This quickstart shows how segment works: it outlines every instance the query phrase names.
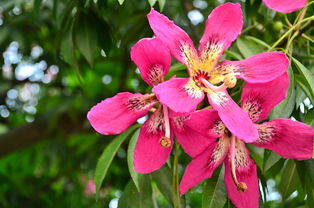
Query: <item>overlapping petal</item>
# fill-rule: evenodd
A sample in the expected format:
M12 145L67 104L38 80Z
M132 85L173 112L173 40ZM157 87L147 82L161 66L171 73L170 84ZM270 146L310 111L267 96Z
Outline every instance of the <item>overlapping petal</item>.
M168 73L170 66L171 62L171 58L170 53L167 47L163 45L163 44L159 39L155 38L144 38L138 42L132 47L131 52L131 57L132 61L136 64L140 71L141 76L143 80L152 86L160 83L164 80L164 76Z
M189 119L185 120L185 124L187 125L194 130L200 133L201 134L208 136L210 138L217 138L223 135L225 128L219 116L217 111L213 109L202 109L204 110L199 110L194 112L190 114Z
M169 49L174 57L179 61L187 65L190 70L197 66L198 55L196 50L192 41L189 37L181 28L176 25L165 16L156 11L152 8L150 13L147 16L150 25L156 37L160 39Z
M124 93L119 93L115 96L111 98L106 99L96 105L88 112L87 117L90 123L95 130L100 133L105 135L112 134L118 134L124 131L133 123L138 119L146 115L149 110L155 105L157 101L155 95L149 94L143 95L139 93L135 93L123 92Z
M211 144L217 141L215 139L222 135L217 134L214 130L216 126L220 120L218 116L217 111L210 109L205 110L197 111L187 116L182 116L171 119L172 123L172 129L178 141L184 150L189 156L194 157L202 152Z
M224 180L226 185L228 197L237 208L258 208L258 201L259 197L258 182L256 166L251 158L250 159L249 153L243 143L242 144L238 143L236 149L235 161L236 167L236 171L235 171L238 181L246 184L247 188L244 192L239 192L233 180L231 172L231 167L229 158L225 158L225 175Z
M172 136L170 139L172 144L168 147L163 147L160 143L161 138L165 135L163 115L161 109L157 109L151 116L142 126L140 132L134 151L134 167L136 172L141 173L149 173L154 171L160 168L167 160L170 154L172 149L173 141Z
M306 5L307 1L308 0L263 0L264 4L269 8L275 11L284 13L288 13L293 12L302 8Z
M256 128L246 112L245 112L232 100L226 91L221 91L216 93L212 92L208 94L208 100L213 108L218 111L219 116L227 128L235 135L245 142L249 143L253 141L258 138L258 133Z
M265 122L257 126L259 133L259 139L252 144L256 145L256 146L272 150L280 155L285 158L288 158L301 160L310 159L313 153L314 131L312 127L297 121L295 121L288 119L277 119L269 122Z
M191 188L199 183L205 179L210 178L217 167L222 163L226 156L228 152L229 141L225 138L221 138L218 142L212 143L206 150L196 157L187 165L186 169L179 186L179 190L182 195Z
M242 12L240 4L226 3L215 8L208 17L204 33L200 41L199 52L200 57L202 64L201 69L210 70L218 61L224 50L228 48L241 32L243 24L243 19Z
M243 110L246 111L253 122L256 122L262 119L266 119L273 107L280 103L280 102L286 98L288 87L289 89L289 78L287 73L284 74L270 82L261 84L254 84L246 83L243 88L242 93L241 101Z
M289 65L289 61L287 57L284 53L278 52L264 52L240 61L224 61L219 67L218 65L218 70L234 73L237 77L241 78L250 83L265 83L271 81L276 78L285 73Z
M176 112L182 113L187 112L193 112L196 108L199 103L203 100L204 96L203 92L188 78L173 78L169 80L158 85L153 88L153 91L156 95L159 101L163 104L167 106L172 110Z

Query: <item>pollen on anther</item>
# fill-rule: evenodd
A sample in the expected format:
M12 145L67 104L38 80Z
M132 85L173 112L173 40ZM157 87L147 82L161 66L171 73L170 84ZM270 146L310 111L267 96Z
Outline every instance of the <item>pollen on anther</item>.
M242 182L241 182L237 184L237 191L242 193L246 191L248 187L247 187L246 183Z
M171 146L171 142L170 138L166 137L162 137L159 141L159 143L162 147L167 148Z

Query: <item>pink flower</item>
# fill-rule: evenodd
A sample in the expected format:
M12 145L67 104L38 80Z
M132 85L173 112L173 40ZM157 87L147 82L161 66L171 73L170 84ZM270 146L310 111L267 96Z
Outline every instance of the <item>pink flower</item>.
M88 196L93 194L96 193L96 186L93 180L91 179L89 179L85 187L85 195Z
M288 13L293 12L302 8L306 5L307 1L308 0L263 0L264 4L269 8L275 11L284 13Z
M225 163L225 175L224 179L229 197L235 206L239 208L257 208L259 199L258 182L256 167L253 160L249 157L249 152L242 141L228 130L218 116L217 111L210 109L196 112L203 116L195 119L205 122L204 117L213 118L203 125L209 127L205 133L211 132L220 135L218 141L209 136L212 141L205 151L196 156L188 165L180 184L179 189L182 194L205 179L211 177L215 169L223 162ZM301 160L311 159L313 151L314 129L309 126L302 123L288 119L276 119L269 122L264 122L260 124L255 124L259 134L258 139L253 143L255 146L265 148L273 151L285 158L289 158ZM289 82L287 74L285 74L268 83L260 84L250 84L248 83L244 86L241 100L243 110L248 113L253 122L257 122L268 117L271 109L285 98ZM194 148L196 144L189 148Z
M258 136L257 130L247 114L231 99L226 90L235 86L237 78L241 78L251 83L263 83L268 82L283 74L289 65L289 61L283 53L275 52L270 52L262 53L241 61L228 61L218 62L223 53L239 35L242 29L243 21L242 12L240 4L226 3L214 9L208 18L203 36L200 41L200 45L197 52L192 41L186 33L165 16L157 12L153 8L147 16L151 27L156 37L160 39L170 50L172 56L187 66L190 78L173 78L154 87L153 90L160 102L176 112L193 112L197 106L204 98L204 93L208 94L208 100L212 107L217 110L220 117L231 132L246 142L253 142ZM223 83L219 86L214 86L221 83Z
M143 125L142 125L137 143L134 152L134 164L136 172L144 173L148 173L158 169L165 163L172 149L173 143L173 133L179 142L183 147L188 147L192 143L198 141L203 144L194 149L187 149L187 153L191 156L195 156L199 151L203 151L206 148L210 141L204 136L190 128L185 124L190 116L179 116L169 110L166 106L161 105L154 94L146 94L122 92L111 98L108 98L96 105L89 111L87 116L90 123L96 131L104 135L113 134L118 134L124 131L133 123L138 119L146 115L150 109L157 105L157 109ZM163 45L161 41L155 38L147 38L141 40L132 47L131 54L131 58L139 68L142 79L150 85L154 86L164 81L164 76L168 73L171 61L171 57L167 48Z

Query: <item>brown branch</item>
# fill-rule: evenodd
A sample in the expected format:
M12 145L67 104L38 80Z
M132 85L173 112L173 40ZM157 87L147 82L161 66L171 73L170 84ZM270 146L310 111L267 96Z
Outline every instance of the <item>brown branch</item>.
M57 113L56 109L54 112L47 113L36 120L32 123L28 123L15 128L4 134L0 135L0 158L10 153L15 151L29 146L42 140L44 140L52 137L56 132L60 131L65 134L69 135L82 130L85 119L83 118L85 114L79 115L75 118L70 117L70 115L66 113L62 113L54 118L52 117ZM54 126L48 126L52 123L51 119L56 119Z

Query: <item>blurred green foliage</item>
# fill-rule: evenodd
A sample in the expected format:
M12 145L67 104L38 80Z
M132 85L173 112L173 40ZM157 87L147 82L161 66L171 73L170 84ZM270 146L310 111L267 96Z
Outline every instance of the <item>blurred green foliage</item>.
M206 18L212 9L225 1L222 0L167 0L0 0L0 45L2 66L0 80L0 170L0 207L109 207L114 208L119 198L119 207L171 207L174 196L172 192L172 171L168 165L152 174L132 176L139 183L135 185L128 170L127 153L129 137L124 138L121 145L116 146L117 153L112 162L100 189L98 202L94 195L87 195L84 190L88 180L93 178L98 158L115 136L101 136L92 130L86 119L86 114L90 107L102 100L122 91L141 92L149 92L150 88L141 80L129 55L130 49L140 38L153 36L145 16L152 6L165 14L186 31L195 42L200 39ZM265 7L259 0L233 1L241 3L244 11L244 28L240 37L224 55L223 59L242 59L263 51L272 50L282 50L290 56L291 65L289 72L291 83L287 98L272 111L271 118L290 117L314 126L314 75L314 33L313 20L304 23L272 47L298 20L298 15L303 12L305 19L314 14L314 5L289 15L277 13ZM249 146L252 155L258 166L258 171L261 187L261 207L314 207L314 160L296 161L283 159L274 153ZM231 203L225 196L220 170L217 170L214 176L185 195L179 203L191 207L232 207ZM179 172L181 176L190 158L179 149ZM174 62L169 75L186 76L185 68ZM239 100L242 82L229 92L235 100ZM217 185L218 190L211 190Z

